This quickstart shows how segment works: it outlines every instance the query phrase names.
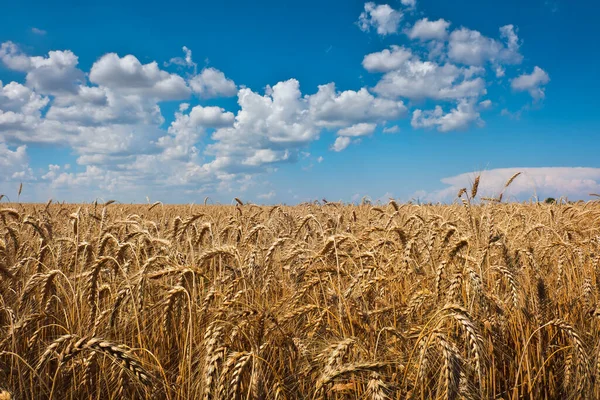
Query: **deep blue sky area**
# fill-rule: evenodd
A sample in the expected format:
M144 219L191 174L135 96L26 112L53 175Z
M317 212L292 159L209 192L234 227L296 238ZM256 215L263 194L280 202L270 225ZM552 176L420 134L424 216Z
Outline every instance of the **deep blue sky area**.
M536 196L582 198L600 191L600 127L599 108L600 35L597 29L600 2L555 0L499 1L390 0L386 2L342 1L226 1L212 2L161 2L153 1L53 2L31 1L3 4L0 28L0 150L0 193L13 194L24 181L24 200L92 201L96 197L133 201L200 202L206 194L223 203L236 196L260 203L295 203L324 197L333 200L356 201L365 196L384 201L389 197L452 202L455 191L482 173L482 191L494 195L513 172L524 172L512 189L512 198L521 200ZM183 45L192 52L186 62ZM322 85L335 83L329 92Z

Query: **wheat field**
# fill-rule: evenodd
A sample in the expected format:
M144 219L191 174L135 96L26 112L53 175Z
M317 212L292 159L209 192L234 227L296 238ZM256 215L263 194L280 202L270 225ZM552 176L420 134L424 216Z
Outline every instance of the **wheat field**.
M477 199L477 180L473 189L461 191L454 205L371 204L353 205L334 203L268 207L248 204L187 206L102 204L1 204L0 209L0 379L1 399L451 399L544 399L597 398L600 394L599 290L600 280L600 204L596 202L569 204L507 203Z

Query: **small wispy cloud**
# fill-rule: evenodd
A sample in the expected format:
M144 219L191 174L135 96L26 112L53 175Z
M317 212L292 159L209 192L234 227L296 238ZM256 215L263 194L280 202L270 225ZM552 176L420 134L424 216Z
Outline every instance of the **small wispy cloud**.
M551 13L555 13L559 11L559 2L557 1L552 1L548 0L546 1L545 2L545 6L550 9Z
M31 28L32 33L36 34L37 35L42 35L42 36L47 34L47 31L45 30L34 27Z
M276 196L276 192L274 191L270 191L270 192L262 194L260 194L257 196L259 199L268 200L273 198Z
M165 67L171 65L177 65L181 67L186 67L194 69L194 75L196 74L197 64L193 61L192 56L192 52L187 46L183 46L182 49L186 57L175 57L170 59L169 62L165 62L164 65Z

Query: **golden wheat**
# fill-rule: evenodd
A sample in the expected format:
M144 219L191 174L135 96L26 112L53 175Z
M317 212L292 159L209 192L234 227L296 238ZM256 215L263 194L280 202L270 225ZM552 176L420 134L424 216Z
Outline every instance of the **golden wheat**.
M476 177L470 190L461 189L454 205L376 204L306 203L295 206L259 207L236 198L232 205L171 206L159 202L143 205L125 205L114 202L72 205L50 201L44 204L4 204L0 210L0 399L119 398L160 399L396 399L453 398L480 399L599 398L600 389L600 203L502 203L502 193L520 174L514 174L497 198L478 198L480 177Z

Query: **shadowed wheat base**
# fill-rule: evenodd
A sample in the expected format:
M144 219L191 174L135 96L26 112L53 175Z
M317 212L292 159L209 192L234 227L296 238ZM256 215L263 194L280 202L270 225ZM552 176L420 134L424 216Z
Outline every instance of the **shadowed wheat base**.
M460 193L464 204L444 206L400 205L394 202L382 206L338 204L260 207L237 200L237 206L89 205L25 205L4 203L0 208L0 390L0 399L378 399L518 399L596 398L600 395L599 318L600 203L594 202L565 205L501 203L501 198L475 205L476 186Z

